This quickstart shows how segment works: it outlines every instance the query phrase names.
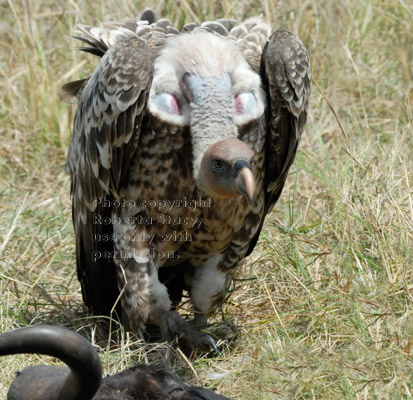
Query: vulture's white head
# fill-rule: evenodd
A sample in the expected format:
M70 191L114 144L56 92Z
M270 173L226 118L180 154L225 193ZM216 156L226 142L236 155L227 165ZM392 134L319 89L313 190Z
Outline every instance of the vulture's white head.
M261 117L265 109L265 94L261 86L260 76L253 71L233 41L208 32L197 31L192 33L183 34L170 38L155 60L153 81L149 99L149 111L168 124L179 126L189 126L192 138L194 178L198 186L212 197L231 197L242 195L250 202L254 193L255 185L251 164L254 154L253 150L245 143L238 139L238 127Z

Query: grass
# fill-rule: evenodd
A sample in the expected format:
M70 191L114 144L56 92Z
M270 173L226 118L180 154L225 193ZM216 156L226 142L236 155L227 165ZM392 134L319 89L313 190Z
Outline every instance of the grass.
M284 27L297 31L310 52L314 81L309 119L297 157L281 199L268 220L256 250L241 269L228 302L216 316L235 325L239 336L237 342L224 344L221 356L211 359L202 356L189 362L177 351L174 367L188 382L216 387L222 394L237 399L413 399L413 205L412 196L413 178L412 107L413 97L412 2L400 0L238 1L175 2L106 1L102 4L72 0L1 1L1 13L0 32L0 132L0 332L40 322L62 324L94 340L93 320L83 307L75 271L74 243L70 212L69 181L63 170L74 110L59 101L59 87L66 82L83 77L94 68L95 60L77 52L77 44L68 38L77 23L93 24L102 20L117 20L137 14L147 4L180 26L185 22L227 16L240 20L249 15L263 14L274 28ZM123 337L118 346L102 347L101 354L106 373L114 373L135 363L162 359L162 346L138 343L133 337ZM3 399L16 370L35 363L57 363L48 357L25 355L0 359L0 392Z

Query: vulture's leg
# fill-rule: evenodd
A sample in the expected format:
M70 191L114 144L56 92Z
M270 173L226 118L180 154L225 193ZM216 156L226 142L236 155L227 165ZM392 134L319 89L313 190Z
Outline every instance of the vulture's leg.
M126 223L114 224L115 252L114 260L117 267L117 277L118 287L121 294L122 316L124 328L140 336L145 329L145 325L149 322L157 324L155 315L170 311L171 303L166 287L159 282L157 267L158 260L156 254L150 246L152 236L140 226ZM121 217L123 222L134 216L131 210L125 206L114 211Z
M194 275L192 279L191 290L191 296L192 302L195 308L195 326L202 327L206 325L208 316L212 314L215 310L223 301L225 297L225 291L229 280L229 276L227 272L220 269L219 265L223 257L222 255L216 255L207 260L203 265L195 268Z
M192 348L204 351L217 350L215 343L211 337L195 329L176 312L171 310L171 302L169 298L166 286L161 283L158 279L158 274L156 266L156 258L151 257L152 252L148 249L137 252L134 257L127 260L118 260L118 280L119 288L122 294L121 300L125 328L139 335L144 329L146 323L160 326L162 339L171 343L176 338L183 338Z
M150 256L150 249L135 252L132 258L117 259L117 266L118 284L121 295L123 322L125 328L139 335L144 331L146 323L154 323L159 325L157 316L169 311L171 307L171 302L168 295L166 287L159 282L155 263L157 259Z

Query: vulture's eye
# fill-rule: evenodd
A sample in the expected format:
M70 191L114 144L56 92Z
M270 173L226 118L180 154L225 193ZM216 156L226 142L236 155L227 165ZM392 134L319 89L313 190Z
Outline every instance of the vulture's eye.
M222 170L224 166L224 164L221 160L215 159L214 159L212 163L212 169L216 172L218 172Z

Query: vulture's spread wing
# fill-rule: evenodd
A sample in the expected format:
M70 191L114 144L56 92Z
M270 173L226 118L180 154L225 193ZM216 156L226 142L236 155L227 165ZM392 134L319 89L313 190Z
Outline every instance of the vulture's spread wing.
M76 235L78 276L82 284L84 299L87 305L97 312L109 312L117 296L116 277L112 259L110 256L112 227L103 220L93 221L94 216L110 217L110 208L104 207L104 199L116 199L119 186L124 179L129 163L135 152L144 115L153 72L152 56L143 40L135 36L126 34L105 52L96 70L85 83L79 95L79 103L74 123L73 136L69 149L66 167L72 179L73 215Z
M287 30L278 30L272 34L263 50L261 66L261 76L267 92L267 128L265 174L264 182L265 194L265 207L261 223L261 228L264 221L265 216L270 212L280 196L290 167L294 160L303 129L306 122L311 86L311 70L307 51L300 39L293 33ZM250 244L248 254L250 254L255 246L260 232L260 228Z

